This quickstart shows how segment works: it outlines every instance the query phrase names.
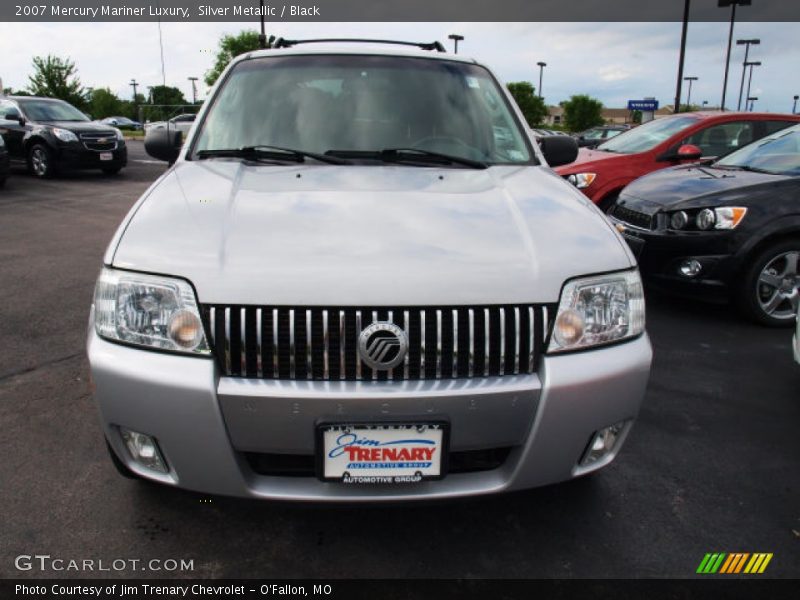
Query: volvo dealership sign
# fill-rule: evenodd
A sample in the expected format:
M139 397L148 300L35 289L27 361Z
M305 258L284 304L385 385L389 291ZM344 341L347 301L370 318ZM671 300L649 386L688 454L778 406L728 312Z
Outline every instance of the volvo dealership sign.
M628 100L627 106L628 110L635 111L652 112L658 110L659 104L657 100L653 99L646 99L642 100Z

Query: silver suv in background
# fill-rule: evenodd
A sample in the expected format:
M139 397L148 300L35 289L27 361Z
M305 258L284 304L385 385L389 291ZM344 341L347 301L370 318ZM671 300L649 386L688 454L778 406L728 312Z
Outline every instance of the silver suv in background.
M152 156L175 163L131 209L108 247L97 284L87 339L95 394L112 458L122 473L207 493L267 499L367 501L448 498L523 489L579 477L612 462L638 414L651 364L641 283L634 259L624 241L588 199L549 168L575 159L576 142L567 136L547 137L537 146L507 90L488 68L470 58L445 54L440 44L333 43L279 42L275 48L241 55L225 70L185 141L174 131L153 132L146 145Z

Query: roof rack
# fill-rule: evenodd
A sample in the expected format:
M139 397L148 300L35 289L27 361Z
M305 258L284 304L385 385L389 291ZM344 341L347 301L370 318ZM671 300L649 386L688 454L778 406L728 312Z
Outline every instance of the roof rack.
M393 40L373 39L343 38L328 38L297 40L289 40L282 38L278 38L271 47L274 48L289 48L299 44L318 43L364 43L387 44L411 46L429 51L446 52L445 48L439 41L429 42L414 42Z

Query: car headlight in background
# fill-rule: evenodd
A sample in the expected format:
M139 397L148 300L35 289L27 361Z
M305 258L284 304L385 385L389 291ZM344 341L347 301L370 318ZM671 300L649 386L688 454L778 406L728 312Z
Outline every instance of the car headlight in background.
M645 329L645 311L643 289L638 269L622 272L575 279L567 282L563 289L548 352L575 350L622 340L640 335Z
M596 173L579 173L568 175L566 178L570 183L579 189L583 189L588 187L595 181L596 177Z
M708 208L691 211L678 211L669 215L669 227L674 230L692 229L693 227L702 231L717 230L731 230L736 228L746 215L747 207L719 207L717 208ZM691 223L692 227L688 227Z
M189 283L184 280L103 268L97 281L94 300L94 321L97 334L104 338L140 346L203 355L210 355L194 292Z
M74 132L65 129L54 127L52 131L56 138L63 142L77 142L78 138Z

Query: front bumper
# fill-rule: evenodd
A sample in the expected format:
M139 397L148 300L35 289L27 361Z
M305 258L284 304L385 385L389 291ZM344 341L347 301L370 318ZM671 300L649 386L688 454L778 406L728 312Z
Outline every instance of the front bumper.
M629 342L584 352L543 357L538 374L500 378L420 382L299 382L233 379L220 376L214 360L135 349L103 340L89 327L88 354L104 431L114 451L133 472L164 483L205 493L254 498L303 501L386 501L447 498L520 490L570 479L606 465L615 457L638 412L648 379L652 353L646 334ZM439 481L428 481L400 487L353 487L309 477L267 476L253 472L244 452L313 452L313 424L332 415L343 423L360 418L380 422L392 418L443 416L451 422L451 450L466 450L508 444L512 449L501 466L482 472L451 474ZM169 474L151 473L131 460L118 432L118 426L155 436L169 466ZM587 468L577 466L594 431L622 421L628 423L611 455Z
M740 264L739 258L735 253L735 244L731 242L732 232L691 232L651 231L640 229L608 215L609 220L621 233L637 259L642 277L651 287L681 295L720 302L727 301L730 294L730 283ZM682 262L688 259L695 259L703 266L701 271L696 277L688 277L681 274L679 268Z
M115 168L121 168L127 166L127 148L123 141L118 141L114 150L102 151L87 149L82 143L76 142L62 144L58 147L54 155L54 160L57 167L61 169L72 170ZM113 155L111 160L101 160L100 155L109 152Z

